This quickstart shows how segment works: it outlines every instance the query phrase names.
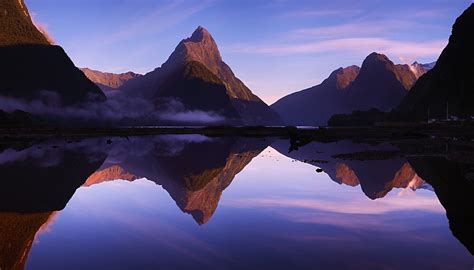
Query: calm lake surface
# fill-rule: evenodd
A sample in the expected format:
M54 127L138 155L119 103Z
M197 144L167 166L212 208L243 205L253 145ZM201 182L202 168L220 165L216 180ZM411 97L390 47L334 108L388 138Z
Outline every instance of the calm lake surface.
M438 154L446 150L446 145L430 146L430 154L401 154L399 150L407 147L388 143L355 143L348 141L325 143L313 142L290 152L289 141L267 138L211 138L195 135L48 141L25 144L4 145L0 154L0 172L3 176L0 191L0 269L472 269L474 265L471 225L472 205L459 206L472 201L472 194L466 194L474 183L463 177L473 172L471 163L461 164Z

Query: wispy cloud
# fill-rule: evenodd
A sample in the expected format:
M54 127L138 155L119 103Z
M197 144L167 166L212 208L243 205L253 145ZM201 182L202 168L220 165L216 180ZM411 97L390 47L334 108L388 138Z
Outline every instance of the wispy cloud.
M225 49L230 52L254 54L286 55L297 54L313 54L331 52L349 52L368 53L375 51L382 53L394 55L415 56L438 56L447 43L447 40L437 40L421 42L405 41L393 40L384 38L370 37L365 38L349 38L333 39L318 41L289 44L263 44L259 45L245 44L238 44L226 47Z
M346 10L340 9L328 9L326 10L297 10L288 12L281 15L281 17L286 18L296 18L315 17L319 17L340 16L347 16L360 14L363 10L355 9L350 9Z
M104 41L104 43L108 44L117 42L128 39L145 34L157 33L167 29L185 20L208 7L215 1L213 0L206 0L200 1L195 4L191 4L187 1L173 1L166 5L160 6L146 14L137 20L131 21L124 25L117 31L109 35Z
M226 203L234 207L259 207L282 208L290 208L309 209L311 210L345 214L381 214L406 210L414 211L415 210L433 213L444 213L445 211L440 205L439 201L434 197L424 197L420 196L406 197L400 197L395 195L388 200L388 199L376 201L360 201L356 200L336 201L335 202L316 199L299 199L277 198L250 199L230 201Z
M428 10L423 10L414 12L412 16L418 18L431 18L429 19L436 18L443 18L447 16L447 10L443 9L426 9Z
M354 22L332 25L303 28L293 30L290 35L295 38L309 38L316 39L341 37L363 37L386 34L392 31L400 31L414 26L412 22L400 20L393 20L387 21Z

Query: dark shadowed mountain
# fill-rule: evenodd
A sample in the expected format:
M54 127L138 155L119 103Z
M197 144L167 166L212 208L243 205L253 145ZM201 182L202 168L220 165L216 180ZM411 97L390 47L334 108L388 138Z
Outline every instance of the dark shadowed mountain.
M111 94L115 90L120 87L126 82L137 77L141 76L143 75L132 72L120 73L120 74L104 72L99 71L87 68L81 68L81 71L86 75L88 79L95 83L99 88L107 94Z
M441 156L433 157L414 156L409 158L410 163L417 172L432 185L437 196L445 209L453 235L459 239L474 256L474 212L472 208L474 204L474 186L472 182L473 169L471 160L467 162L461 162L452 159L449 156L445 157Z
M399 104L399 103L418 78L409 65L396 65L384 55L375 53L371 53L364 61L361 67L353 66L336 70L321 84L305 90L291 94L279 100L272 105L272 108L277 111L285 123L295 125L326 125L330 117L335 114L350 113L355 110L364 110L376 108L382 111L389 111Z
M186 108L194 108L202 110L207 110L217 104L214 100L221 100L222 93L219 91L211 90L216 88L216 84L222 84L225 88L225 93L230 101L232 106L238 113L240 119L246 124L252 125L257 124L279 124L280 120L277 114L259 98L250 91L234 74L230 68L222 59L216 43L208 31L202 27L198 27L191 37L181 41L169 58L161 67L143 76L132 80L124 84L120 89L127 94L134 96L138 95L148 99L158 99L164 95L171 96L184 104ZM208 96L203 96L199 102L194 104L194 98L196 95L193 85L187 85L187 89L182 89L173 94L174 90L169 80L173 81L177 73L181 72L186 70L186 66L193 62L200 63L200 73L207 76L212 73L218 81L214 79L210 81L206 78L201 79L197 77L193 78L193 82L200 82L199 91L203 93L206 92ZM228 111L228 103L224 102L221 107L216 109L219 112ZM210 105L199 103L204 100L215 103L214 105ZM209 92L203 89L209 84ZM227 112L225 115L233 114L233 112ZM204 72L205 68L209 72ZM193 64L197 68L197 64Z
M474 204L474 156L471 147L464 144L449 143L444 141L436 143L431 141L423 146L413 142L401 142L399 146L406 155L411 166L416 170L417 174L428 182L433 188L440 202L446 210L450 228L454 236L458 238L474 256L474 212L472 208Z
M47 105L72 105L87 102L102 101L106 98L102 91L83 74L73 63L61 47L49 45L31 45L20 45L0 47L0 74L2 74L2 80L0 83L0 95L25 100L41 100Z
M238 112L234 107L231 99L226 92L226 87L222 80L221 80L202 64L196 61L190 61L181 66L168 75L167 79L161 86L161 91L159 95L153 98L158 101L161 100L165 102L167 98L177 99L185 105L187 110L198 110L215 112L219 115L224 117L234 123L239 123L240 116Z
M474 37L473 33L474 25L474 4L472 4L456 21L453 27L451 36L448 45L443 51L438 60L435 67L419 79L410 92L403 100L396 110L405 118L416 120L427 120L429 110L432 118L446 117L447 109L449 105L449 114L461 117L468 117L474 115L474 65L472 64L474 60Z
M105 101L105 96L100 89L91 82L73 63L61 47L50 45L47 39L34 25L23 0L3 0L0 4L0 23L2 30L0 34L0 73L2 77L0 84L0 95L25 100L41 100L48 105L69 105L92 101Z
M324 125L334 112L345 111L346 109L341 101L342 91L346 91L348 86L355 80L360 70L358 66L352 66L345 68L341 68L335 71L325 80L321 84L305 90L291 94L277 101L271 106L275 111L279 113L284 122L288 124L299 125Z

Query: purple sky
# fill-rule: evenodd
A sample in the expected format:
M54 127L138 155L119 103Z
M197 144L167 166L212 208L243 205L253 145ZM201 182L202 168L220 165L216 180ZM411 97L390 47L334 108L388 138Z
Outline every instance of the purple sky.
M473 0L410 0L388 1L376 0L306 1L274 0L171 0L165 1L153 0L44 0L40 1L26 0L36 22L46 28L58 44L62 45L77 65L112 72L132 71L145 73L161 65L182 39L190 35L199 24L212 33L220 48L223 58L252 90L269 104L286 94L318 84L337 68L354 64L360 65L366 55L373 51L387 54L394 62L401 63L416 61L425 62L435 61L446 44L454 21Z

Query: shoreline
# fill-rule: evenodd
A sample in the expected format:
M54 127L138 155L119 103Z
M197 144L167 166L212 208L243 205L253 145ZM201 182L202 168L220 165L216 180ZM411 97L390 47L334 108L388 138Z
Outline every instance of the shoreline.
M129 136L166 135L190 135L192 134L210 136L233 136L256 137L280 137L298 140L329 140L352 139L373 139L416 138L439 137L454 137L471 140L474 139L474 126L450 125L415 125L380 126L360 127L301 127L299 128L291 126L274 127L256 126L219 126L197 127L119 127L83 128L56 128L46 127L42 128L38 127L24 128L0 128L0 138L13 138L24 139L66 137L78 137Z

